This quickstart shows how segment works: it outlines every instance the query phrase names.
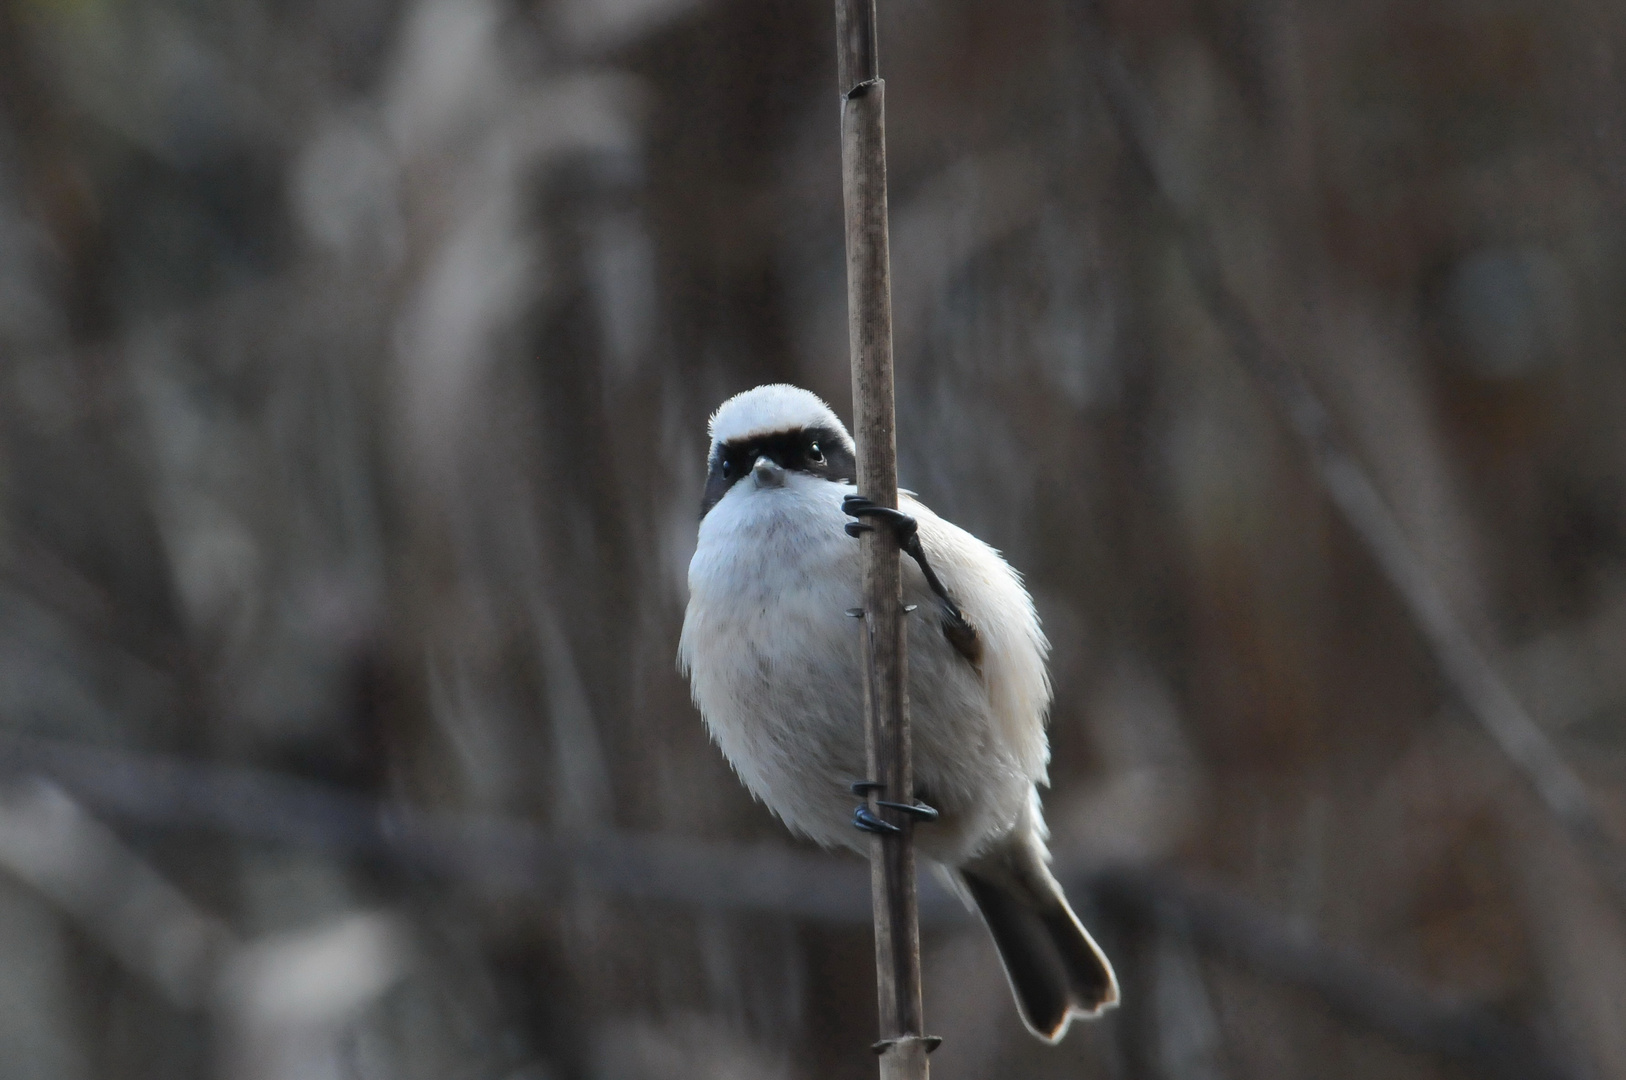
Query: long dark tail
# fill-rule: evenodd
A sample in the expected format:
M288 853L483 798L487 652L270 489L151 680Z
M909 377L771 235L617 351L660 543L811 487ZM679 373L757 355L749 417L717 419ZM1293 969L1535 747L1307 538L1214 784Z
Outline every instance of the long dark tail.
M1110 963L1072 911L1059 884L1048 870L1038 838L1013 836L996 849L959 868L963 880L995 942L1024 1023L1038 1037L1052 1044L1064 1035L1073 1016L1092 1017L1117 1004L1120 992Z

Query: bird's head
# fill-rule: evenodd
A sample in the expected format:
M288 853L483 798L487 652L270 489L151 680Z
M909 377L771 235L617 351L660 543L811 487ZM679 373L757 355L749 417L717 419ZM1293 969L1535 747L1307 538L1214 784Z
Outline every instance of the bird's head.
M811 392L785 384L771 384L743 392L723 402L710 419L711 446L708 462L708 477L702 505L702 518L741 480L760 488L783 487L790 471L832 481L851 482L856 475L854 442L841 421L826 403Z

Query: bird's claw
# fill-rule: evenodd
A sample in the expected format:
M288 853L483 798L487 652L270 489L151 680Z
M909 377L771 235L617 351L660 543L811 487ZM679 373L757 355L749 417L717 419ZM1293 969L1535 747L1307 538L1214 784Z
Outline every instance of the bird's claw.
M923 822L935 822L940 816L940 812L933 807L920 802L906 803L884 800L877 800L876 805L890 808L909 815Z
M931 591L942 601L948 621L957 631L974 636L975 632L936 573L927 557L919 536L917 519L901 511L879 505L865 497L855 494L844 497L842 505L843 511L850 516L878 519L893 531L901 550L911 556L919 566ZM877 527L866 521L860 520L847 523L844 528L850 536L857 537Z
M900 827L880 818L871 810L867 802L858 805L854 812L853 823L856 828L881 835L895 835L903 832ZM904 803L877 798L876 805L907 814L923 822L935 821L941 816L936 809L922 802ZM852 782L850 789L855 795L866 796L872 792L885 791L885 784L870 779Z
M883 820L870 810L867 804L860 804L854 809L853 822L854 826L860 830L880 835L896 835L902 833L902 829L898 826Z
M874 518L891 529L901 547L908 548L918 532L918 522L914 517L901 511L880 505L865 497L855 494L844 497L842 508L847 515L859 518ZM874 530L876 526L863 520L846 523L845 529L848 534L855 537Z

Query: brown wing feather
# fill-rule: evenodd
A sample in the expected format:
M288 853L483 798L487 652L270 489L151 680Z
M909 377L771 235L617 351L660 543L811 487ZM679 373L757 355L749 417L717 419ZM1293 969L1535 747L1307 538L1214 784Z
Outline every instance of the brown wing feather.
M959 613L945 606L942 625L944 636L949 642L980 674L982 669L983 648L982 641L975 628Z

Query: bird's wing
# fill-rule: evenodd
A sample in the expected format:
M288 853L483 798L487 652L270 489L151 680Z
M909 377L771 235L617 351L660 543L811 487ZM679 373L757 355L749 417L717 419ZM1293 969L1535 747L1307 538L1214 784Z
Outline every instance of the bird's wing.
M947 609L941 624L943 635L953 648L976 670L981 674L984 651L981 638L976 628L964 615L963 610Z
M1034 745L1035 773L1043 773L1043 725L1052 696L1046 661L1049 648L1030 597L1016 572L994 548L940 517L913 498L904 497L899 507L917 518L922 546L939 578L964 616L964 626L956 627L946 618L943 632L951 645L977 669L1013 745ZM911 566L905 568L909 599L931 597L923 575Z

